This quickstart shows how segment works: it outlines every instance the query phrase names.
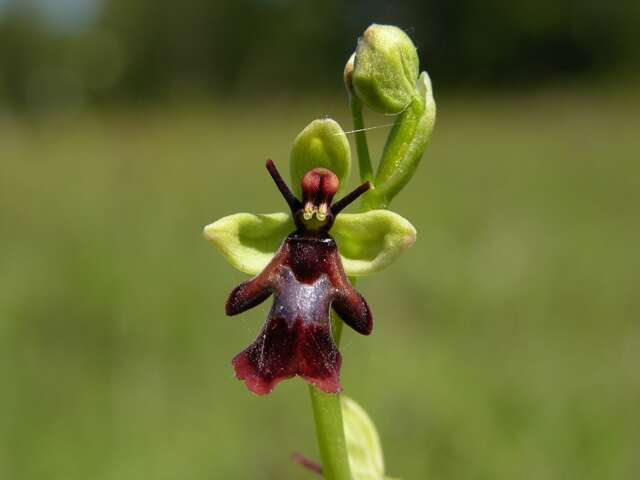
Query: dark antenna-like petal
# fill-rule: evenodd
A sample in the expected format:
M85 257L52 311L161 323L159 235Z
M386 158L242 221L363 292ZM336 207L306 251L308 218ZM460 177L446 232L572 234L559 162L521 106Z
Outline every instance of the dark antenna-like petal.
M339 213L345 208L359 197L370 189L370 182L366 181L355 189L337 202L331 206L331 210L334 216L335 216Z
M266 163L266 167L274 181L279 190L293 213L294 213L301 208L302 204L295 196L291 191L288 186L279 173L273 161L270 158Z

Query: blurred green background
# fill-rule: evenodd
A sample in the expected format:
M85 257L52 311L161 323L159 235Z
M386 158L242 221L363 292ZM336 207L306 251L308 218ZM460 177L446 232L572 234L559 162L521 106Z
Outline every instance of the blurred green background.
M307 2L279 1L0 0L0 478L13 480L270 479L312 478L289 461L294 451L318 458L307 391L300 379L283 383L267 398L254 397L233 376L230 359L255 337L266 315L267 304L234 319L223 316L223 303L230 289L243 280L201 236L202 226L228 213L283 211L283 203L262 165L271 156L285 172L292 138L313 118L329 116L351 129L340 72L359 35L372 21L398 24L412 35L434 84L439 113L435 134L418 173L392 207L413 222L419 233L418 243L384 273L358 283L377 317L374 335L366 339L348 331L342 343L344 390L366 407L380 429L389 473L405 479L632 479L640 477L640 382L639 207L640 90L637 86L639 9L637 2L441 2ZM372 150L379 153L388 129L370 131ZM369 114L369 126L389 124L389 118Z

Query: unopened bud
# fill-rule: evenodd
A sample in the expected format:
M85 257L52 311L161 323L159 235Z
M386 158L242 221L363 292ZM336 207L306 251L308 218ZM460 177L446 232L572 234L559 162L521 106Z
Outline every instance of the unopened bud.
M416 83L419 71L419 62L415 46L407 34L399 28L394 26L373 24L365 31L363 36L359 39L356 51L352 81L354 90L362 102L375 111L386 114L396 114L401 112L408 106L416 92Z
M365 208L387 208L392 199L402 190L412 177L416 170L431 136L436 118L436 106L433 96L431 81L427 73L423 71L417 83L417 96L397 118L391 134L385 145L375 181L376 189L371 191L364 199Z

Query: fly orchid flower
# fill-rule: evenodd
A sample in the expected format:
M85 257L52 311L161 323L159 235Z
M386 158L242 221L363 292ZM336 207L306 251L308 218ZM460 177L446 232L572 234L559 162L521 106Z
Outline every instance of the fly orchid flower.
M346 178L350 169L349 147L342 130L336 122L327 119L314 121L296 138L292 158L292 177L306 167L306 171L299 180L301 198L295 197L270 159L267 163L267 169L288 205L291 213L255 215L242 213L222 218L205 228L204 234L237 269L255 276L234 289L227 300L226 314L235 315L260 304L273 294L274 299L265 325L255 341L232 360L237 378L244 381L249 390L259 395L269 394L278 382L298 375L322 391L332 394L340 391L341 356L332 337L330 315L331 308L354 330L365 335L371 333L373 321L371 312L365 300L352 286L348 277L372 274L391 263L400 253L414 243L416 236L414 227L401 216L387 210L376 210L354 214L340 212L370 188L369 182L365 182L335 203L333 199L340 189L341 180L335 172L339 172Z
M329 311L332 307L347 324L359 333L369 335L373 325L372 315L364 298L352 287L345 274L335 241L328 232L339 212L369 188L369 184L365 183L338 202L331 205L332 198L338 190L339 180L332 171L318 167L305 174L302 181L304 203L297 199L280 176L273 162L268 160L267 168L289 206L297 228L284 241L274 257L261 273L232 290L226 304L226 315L235 315L255 306L274 294L274 299L266 324L255 342L233 359L236 376L245 382L250 390L258 394L269 393L279 381L298 375L325 392L334 393L340 390L339 373L341 357L331 336Z

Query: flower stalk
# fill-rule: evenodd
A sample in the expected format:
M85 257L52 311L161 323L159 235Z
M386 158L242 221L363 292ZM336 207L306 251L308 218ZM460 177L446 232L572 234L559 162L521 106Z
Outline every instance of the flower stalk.
M353 75L355 59L355 52L349 59L346 64L343 77L348 96L351 113L355 139L358 162L361 181L366 181L373 182L373 171L367 141L362 108L362 102L355 92L353 85Z
M351 474L345 436L340 398L339 394L326 394L310 384L309 389L316 430L316 434L323 468L323 479L328 480L351 480ZM342 331L343 323L336 313L332 311L332 334L335 342L339 347Z

